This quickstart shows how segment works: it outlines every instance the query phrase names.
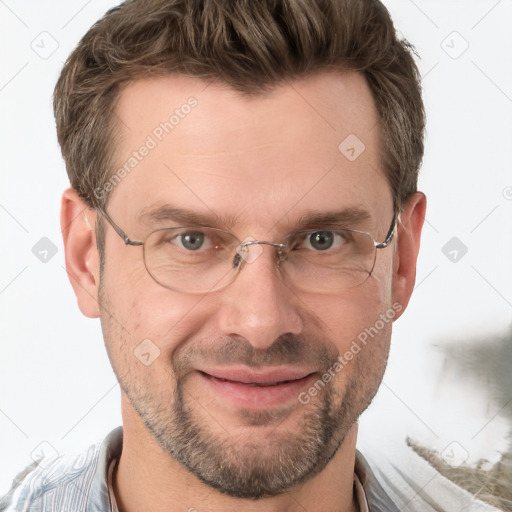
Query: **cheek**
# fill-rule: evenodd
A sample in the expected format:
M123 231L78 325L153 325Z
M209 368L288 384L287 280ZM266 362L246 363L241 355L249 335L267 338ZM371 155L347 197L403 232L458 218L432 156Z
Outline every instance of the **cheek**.
M328 295L307 300L308 309L318 317L320 327L327 337L333 341L338 351L342 353L349 349L354 340L364 340L366 334L370 329L373 334L377 328L379 338L389 338L392 318L395 314L391 306L391 290L390 281L385 283L374 277L370 277L363 285L336 295Z
M339 353L339 369L335 386L339 386L340 391L339 396L345 396L349 388L356 387L358 391L354 391L362 402L367 403L374 396L381 382L388 358L391 336L393 319L397 312L391 307L389 295L381 294L380 282L374 281L369 281L360 287L349 291L343 299L338 302L337 311L331 310L325 317L325 321L329 328L329 333L333 340Z
M208 312L204 305L204 296L185 294L169 290L153 282L145 288L141 287L130 295L126 308L122 315L130 333L130 343L133 350L145 340L149 340L157 347L160 354L158 366L163 366L166 371L171 371L170 363L172 356L181 345L186 345L189 340L199 337L204 327L208 322Z
M372 281L376 286L373 293L377 293L383 302L390 301L392 296L392 292L393 276L395 271L394 267L396 256L395 257L396 243L392 241L391 245L384 249L377 250L377 256L373 272L368 281Z
M108 300L109 305L104 314L111 313L123 328L123 337L129 340L130 345L136 344L145 339L150 339L160 347L166 337L172 336L172 331L186 317L188 312L193 310L198 298L193 296L188 297L163 287L154 281L145 268L141 251L136 247L123 247L118 251L113 250L106 260L104 276L102 280L104 295ZM134 252L125 253L130 250Z

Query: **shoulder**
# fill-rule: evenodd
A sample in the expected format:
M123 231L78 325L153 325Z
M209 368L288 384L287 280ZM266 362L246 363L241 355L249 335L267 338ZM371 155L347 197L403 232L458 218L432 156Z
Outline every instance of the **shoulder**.
M50 456L39 459L21 471L15 478L9 493L0 500L0 512L13 510L20 511L39 509L44 510L43 504L57 499L72 498L80 501L81 495L86 489L96 469L99 450L99 443L91 446L83 453L79 455L54 458Z
M499 512L498 509L481 501L442 475L425 460L416 453L404 441L403 445L395 446L385 453L378 449L366 447L363 455L357 452L356 471L358 466L363 474L364 484L370 506L370 511L391 510L399 510L405 512L435 512L439 511L454 512L464 511L479 512ZM382 508L382 504L386 502L387 498L394 508ZM371 507L373 499L375 506Z
M0 499L0 512L19 512L40 510L79 511L101 511L110 509L103 507L108 503L108 490L106 484L106 465L116 451L120 448L119 439L120 433L117 429L110 433L104 441L93 444L81 453L73 455L44 457L36 461L21 471L14 479L10 491Z

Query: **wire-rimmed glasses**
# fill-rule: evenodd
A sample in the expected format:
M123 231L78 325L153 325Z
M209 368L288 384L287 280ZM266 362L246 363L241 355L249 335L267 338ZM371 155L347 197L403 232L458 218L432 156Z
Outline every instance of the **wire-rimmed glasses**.
M377 250L386 248L393 238L398 218L395 213L384 242L377 242L370 233L356 230L324 227L317 229L296 231L288 234L281 243L249 239L241 241L233 234L217 228L200 226L173 226L152 231L141 241L131 240L103 209L98 209L127 245L143 246L143 258L147 271L157 283L172 290L189 293L202 294L221 290L233 282L243 267L256 259L263 250L262 245L271 246L275 252L275 261L283 279L295 288L317 293L333 293L356 287L364 283L372 273L375 265Z

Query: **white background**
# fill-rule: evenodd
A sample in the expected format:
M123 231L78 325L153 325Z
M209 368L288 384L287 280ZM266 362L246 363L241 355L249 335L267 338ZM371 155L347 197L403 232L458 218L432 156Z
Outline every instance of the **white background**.
M495 460L507 446L506 435L512 430L504 411L490 399L486 387L442 368L445 363L443 347L454 340L464 344L509 333L512 315L512 68L510 59L512 8L511 0L386 0L398 29L419 51L428 121L427 149L419 185L428 196L428 211L419 261L417 289L405 315L395 324L391 360L379 394L360 422L362 440L380 441L383 450L410 435L419 442L441 451L455 439L473 462L482 457ZM64 268L64 257L59 222L60 197L68 182L56 138L51 101L54 86L65 59L88 28L112 5L110 0L26 2L0 1L0 32L2 59L0 78L1 140L0 234L1 238L0 313L1 317L0 396L0 492L6 489L14 475L31 461L31 455L41 442L48 443L61 453L81 450L121 423L119 389L105 353L99 321L84 318L79 311ZM48 237L58 249L56 255L44 264L31 251L42 237ZM454 264L441 249L454 236L468 247L468 252Z

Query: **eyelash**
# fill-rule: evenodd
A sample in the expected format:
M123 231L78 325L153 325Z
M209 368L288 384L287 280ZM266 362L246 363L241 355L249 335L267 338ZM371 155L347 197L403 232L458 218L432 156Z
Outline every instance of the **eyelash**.
M302 249L306 249L302 245L305 243L311 243L311 236L317 233L328 233L333 234L333 244L336 244L336 240L340 241L340 239L346 243L351 242L350 231L346 231L346 228L320 228L306 231L294 232L287 236L286 239L290 239L289 246L290 251ZM171 237L161 241L163 242L176 244L176 240L179 240L177 245L183 248L183 236L190 235L196 233L201 233L205 234L205 241L209 241L209 246L206 250L212 250L221 248L224 244L222 238L214 238L200 229L201 227L196 228L191 226L189 230L178 233ZM325 249L326 253L329 248ZM340 233L345 230L345 233ZM306 248L310 250L314 249Z

